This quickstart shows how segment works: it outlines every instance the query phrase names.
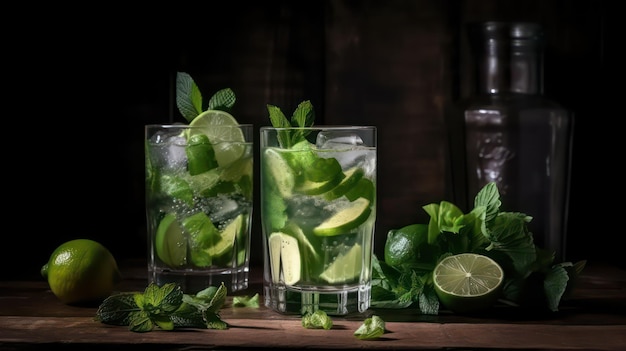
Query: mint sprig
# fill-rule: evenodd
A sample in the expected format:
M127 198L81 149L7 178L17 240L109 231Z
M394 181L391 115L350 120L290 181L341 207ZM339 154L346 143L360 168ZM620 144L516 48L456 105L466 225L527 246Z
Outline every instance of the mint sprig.
M268 104L267 107L269 114L270 121L273 127L278 128L285 128L296 127L303 128L313 126L315 118L315 113L312 103L308 100L307 100L300 103L294 111L291 119L287 119L286 117L279 107ZM304 141L309 131L302 129L303 130L281 131L278 132L278 140L282 148L290 148L299 142Z
M207 110L220 110L230 112L236 101L236 97L232 89L228 88L222 89L216 92L209 100L206 109L203 105L203 98L199 88L191 76L185 72L177 72L176 81L176 103L180 112L185 119L190 122L199 114Z
M177 328L228 329L228 324L221 320L218 312L225 302L227 292L224 284L218 287L211 286L193 295L184 294L178 284L172 283L165 284L161 287L151 282L142 293L136 292L114 294L105 299L98 308L94 320L105 324L123 326L128 326L132 332L149 332L156 326L163 330L173 330Z

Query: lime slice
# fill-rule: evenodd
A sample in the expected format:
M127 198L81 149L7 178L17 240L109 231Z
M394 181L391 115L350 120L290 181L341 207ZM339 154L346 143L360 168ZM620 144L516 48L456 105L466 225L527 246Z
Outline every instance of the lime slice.
M321 236L332 236L346 233L364 223L368 218L371 212L370 201L364 198L358 198L346 207L342 209L313 229L314 234Z
M339 185L342 180L346 176L341 172L337 173L335 177L329 180L320 182L314 181L306 180L297 186L294 190L299 193L307 195L317 195L322 194L334 188Z
M207 110L198 115L191 121L190 126L195 128L190 130L189 138L196 134L201 133L207 135L213 147L216 159L219 166L223 167L227 166L238 159L244 154L245 148L244 142L245 138L237 120L233 116L227 112L219 110Z
M264 163L266 168L267 174L273 181L280 194L283 198L287 198L291 197L295 182L295 175L288 163L276 149L266 149L264 153Z
M296 224L290 221L283 230L287 232L297 239L300 244L301 244L313 254L313 256L318 256L314 246L311 243L309 239L304 233L302 229Z
M471 253L464 253L446 257L438 263L433 272L433 282L436 293L444 307L456 313L466 313L478 311L491 307L499 297L504 279L504 273L500 265L495 261L487 256Z
M222 173L220 168L216 168L209 171L196 175L190 176L186 178L190 187L194 194L201 194L209 192L210 193L211 189L218 185Z
M155 246L157 257L167 265L171 267L178 267L184 265L186 261L187 247L185 238L183 232L178 223L174 214L167 214L159 223L155 239Z
M217 257L222 255L232 250L235 241L235 237L243 230L243 222L244 214L240 214L224 228L224 230L220 232L220 238L215 245L211 246L207 249L208 254L213 257Z
M286 285L294 285L300 280L301 270L301 265L299 247L297 239L287 234L281 232L271 233L268 239L270 254L270 265L272 277L272 281L275 283L279 283L281 272L282 274L282 279Z
M361 197L368 199L370 202L374 202L375 194L376 193L374 183L369 179L365 178L361 178L356 184L345 193L346 198L348 198L351 202Z
M324 197L328 200L333 200L339 198L345 194L356 185L358 184L359 180L363 178L364 173L363 168L355 167L350 169L345 172L345 176L339 184L334 188L324 194Z
M205 249L211 246L219 240L219 232L207 214L203 212L199 212L187 217L182 220L182 226L189 235L190 248L194 249Z
M356 243L347 253L338 256L319 277L332 284L349 282L360 276L362 265L362 246Z

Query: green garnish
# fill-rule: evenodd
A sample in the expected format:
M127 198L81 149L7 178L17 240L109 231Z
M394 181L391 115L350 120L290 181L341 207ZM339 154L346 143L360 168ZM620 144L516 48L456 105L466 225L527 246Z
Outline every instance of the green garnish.
M373 316L364 320L363 324L353 333L357 338L363 340L372 340L378 338L385 333L385 323L383 319L376 315Z
M249 296L234 296L233 299L233 307L244 307L259 308L259 294L257 293L251 297Z
M219 287L211 286L193 295L184 294L178 284L172 283L165 284L161 287L151 282L143 293L134 292L111 295L102 302L97 311L94 320L105 324L123 326L128 326L132 332L149 332L156 326L163 330L172 330L179 328L228 329L228 324L221 320L218 312L225 302L227 292L224 283Z
M278 128L282 128L297 127L301 128L310 127L314 124L315 114L313 106L309 100L301 102L295 110L290 120L289 121L279 107L268 104L267 107L269 113L269 117L273 127ZM308 131L302 130L293 130L291 134L289 131L280 131L278 135L279 142L282 148L291 148L299 142L303 141L308 133Z
M551 311L558 311L559 305L566 292L570 290L587 261L554 263L554 254L536 246L527 225L533 218L523 213L500 211L501 201L496 184L492 182L484 186L475 197L474 208L466 215L454 204L444 201L423 206L430 217L426 234L421 225L412 225L389 231L385 249L398 255L402 254L395 241L413 237L416 245L415 254L408 254L388 263L373 256L372 308L405 308L417 304L421 313L437 315L439 311L439 303L431 278L433 270L438 261L451 254L468 253L483 254L495 260L505 270L505 277L502 301L514 306L522 306L540 303ZM397 232L402 232L403 236L393 235Z
M235 103L236 99L234 92L229 88L222 89L216 92L209 100L205 109L203 105L203 98L199 88L189 74L184 72L177 72L176 81L176 103L179 110L185 119L190 122L198 115L204 111L209 110L220 110L230 112Z
M302 317L302 326L307 329L323 329L328 330L332 328L333 322L331 318L322 310L317 310L313 313L309 312L305 313Z

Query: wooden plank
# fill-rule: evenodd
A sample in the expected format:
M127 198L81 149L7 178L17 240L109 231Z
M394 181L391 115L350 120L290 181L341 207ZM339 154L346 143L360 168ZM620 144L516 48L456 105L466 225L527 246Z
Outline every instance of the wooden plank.
M404 349L505 348L579 350L621 350L626 343L626 326L577 326L494 324L474 324L460 323L454 324L387 322L387 333L379 340L358 340L353 334L361 323L357 321L337 320L331 330L306 329L302 327L300 320L230 319L231 328L227 330L201 330L197 329L173 332L157 330L146 333L133 333L124 327L103 325L87 317L63 317L57 318L15 317L0 317L0 345L13 343L48 344L58 343L120 345L151 344L157 349L164 345L190 348L194 347L211 348L215 347L238 348L305 348L314 347L320 349Z

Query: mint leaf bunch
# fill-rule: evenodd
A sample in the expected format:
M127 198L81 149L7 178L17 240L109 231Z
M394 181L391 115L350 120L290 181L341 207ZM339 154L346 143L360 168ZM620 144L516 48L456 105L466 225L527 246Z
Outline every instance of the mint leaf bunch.
M232 89L228 88L222 89L216 92L209 100L206 106L204 106L203 98L199 88L191 76L185 72L177 72L176 81L176 104L180 112L185 119L190 122L201 113L208 110L221 110L230 113L236 101L236 97Z
M156 326L163 330L172 330L185 327L190 328L215 329L223 330L228 328L228 324L221 320L218 312L225 302L227 293L225 285L221 283L219 287L211 286L193 295L184 294L178 284L172 283L165 284L161 287L151 282L142 293L137 292L121 293L110 296L103 301L96 312L95 320L105 324L123 326L128 326L132 332L149 332Z
M474 208L468 213L463 213L455 204L445 201L422 206L430 217L428 224L414 224L389 231L386 245L391 245L399 234L413 238L414 245L412 255L407 255L408 259L398 261L373 259L372 308L405 308L416 305L421 313L435 315L439 313L439 303L432 281L432 272L439 261L447 256L462 253L475 253L489 256L501 265L505 273L502 301L513 306L528 306L546 308L551 311L558 311L562 298L572 289L577 278L584 268L587 261L554 263L554 253L537 247L527 226L533 218L525 213L500 211L501 201L496 184L492 182L484 186L475 197Z

